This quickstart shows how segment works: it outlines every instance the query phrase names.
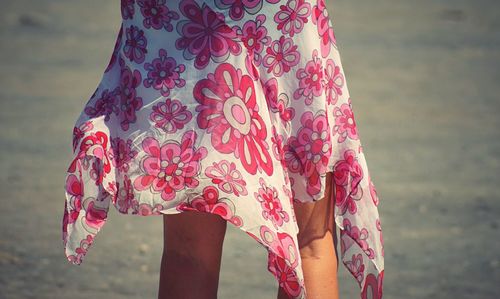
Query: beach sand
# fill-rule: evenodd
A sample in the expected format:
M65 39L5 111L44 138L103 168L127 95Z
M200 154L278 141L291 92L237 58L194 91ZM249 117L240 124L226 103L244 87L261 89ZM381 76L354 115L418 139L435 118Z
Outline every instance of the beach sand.
M399 0L359 1L337 0L328 3L352 100L355 116L371 175L381 201L379 207L385 245L385 265L384 298L500 299L500 190L500 84L500 25L498 1L430 0ZM61 237L61 226L64 204L64 180L71 153L72 127L81 110L94 91L110 58L120 20L119 1L85 0L5 0L0 11L0 190L1 194L0 241L0 298L74 299L87 298L156 298L162 248L162 217L123 216L112 207L109 221L97 237L82 266L69 265L64 255ZM276 298L277 283L266 268L266 251L240 230L228 224L218 298L261 299ZM338 269L341 299L358 298L358 287L342 264Z

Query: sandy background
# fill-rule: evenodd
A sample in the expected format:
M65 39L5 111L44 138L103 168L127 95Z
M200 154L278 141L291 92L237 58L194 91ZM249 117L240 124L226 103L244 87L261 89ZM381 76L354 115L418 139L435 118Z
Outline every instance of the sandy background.
M386 259L385 298L422 298L487 299L500 298L500 88L500 2L491 0L386 0L370 1L336 0L329 3L361 137L371 174L381 200L379 208L384 235ZM118 0L36 0L3 0L0 12L0 229L0 298L156 298L162 245L162 217L123 216L111 208L110 220L99 234L83 265L78 267L68 264L63 253L60 229L64 203L63 186L66 168L71 156L71 132L73 123L97 85L111 54L120 20ZM218 298L275 298L277 284L266 268L266 251L238 229L228 226ZM358 288L342 265L339 271L341 299L357 298Z

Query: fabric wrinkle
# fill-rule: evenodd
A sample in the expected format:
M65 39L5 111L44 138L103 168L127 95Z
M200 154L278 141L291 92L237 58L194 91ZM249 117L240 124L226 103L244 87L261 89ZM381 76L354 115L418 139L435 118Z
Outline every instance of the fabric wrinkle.
M340 258L359 285L361 298L381 299L384 270L382 231L378 211L379 199L369 172L359 135L331 21L324 0L261 0L248 2L209 0L122 0L120 6L122 18L111 57L99 84L74 124L72 142L73 158L67 170L62 235L65 254L70 263L80 265L107 220L110 204L121 214L145 216L197 212L217 214L254 239L268 251L268 270L291 298L305 299L306 293L297 238L298 228L292 203L311 203L325 198L327 183L335 192L334 222L340 230ZM326 181L328 171L332 172L331 181Z

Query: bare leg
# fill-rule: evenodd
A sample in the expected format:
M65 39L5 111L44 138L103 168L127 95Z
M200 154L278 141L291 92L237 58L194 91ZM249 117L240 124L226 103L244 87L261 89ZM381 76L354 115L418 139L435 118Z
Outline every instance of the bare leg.
M337 274L338 266L338 256L336 251L337 243L336 228L333 215L334 207L332 184L331 172L327 174L325 198L313 203L296 203L294 206L299 228L298 240L307 294L307 299L338 299L339 297ZM281 287L278 293L278 299L287 299L288 297Z
M169 215L164 215L164 249L161 264L158 299L216 299L218 287L223 244L226 230L227 222L218 215L193 211L187 211L179 214Z

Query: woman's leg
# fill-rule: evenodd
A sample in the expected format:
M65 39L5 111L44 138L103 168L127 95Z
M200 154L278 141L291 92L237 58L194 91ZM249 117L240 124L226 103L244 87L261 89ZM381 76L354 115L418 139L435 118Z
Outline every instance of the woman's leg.
M333 215L334 209L334 190L332 190L332 173L328 172L326 178L327 186L326 184L325 198L313 203L295 203L294 208L299 228L298 240L307 294L307 299L338 299L339 297L337 274L338 266L338 256L336 251L337 243L336 228ZM278 295L278 299L283 299L288 298L285 292L280 287Z
M218 286L223 244L227 223L224 219L217 215L203 212L186 211L179 214L163 215L164 223L164 249L161 264L158 299L216 299Z

